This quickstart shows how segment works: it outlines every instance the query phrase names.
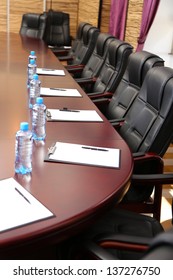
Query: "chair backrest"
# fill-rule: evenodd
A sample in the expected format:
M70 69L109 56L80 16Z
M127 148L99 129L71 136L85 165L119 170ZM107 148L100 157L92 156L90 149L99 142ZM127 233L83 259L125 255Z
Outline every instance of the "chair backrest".
M73 56L75 52L75 51L82 40L83 34L83 32L84 26L88 25L90 26L92 25L86 22L81 22L78 26L76 34L76 36L72 41L71 48L68 53L69 56Z
M62 11L56 11L50 10L46 13L45 11L44 15L45 13L47 17L47 21L46 28L44 36L44 41L48 44L46 45L59 46L69 46L71 45L70 28L70 17L68 13L60 12Z
M73 59L68 62L68 64L75 65L75 64L80 65L78 64L83 64L85 65L89 59L94 49L99 33L99 29L93 26L89 25L85 25L83 28L83 33L82 40L80 40L78 45L73 55Z
M125 117L125 121L119 131L121 135L126 141L133 152L154 152L161 156L163 156L171 142L172 141L173 133L172 125L173 121L173 69L168 67L155 67L149 70L147 73L139 93L130 108Z
M133 48L130 44L120 40L114 38L110 43L108 47L108 52L107 50L106 58L101 68L98 76L96 82L95 82L91 92L98 92L111 91L115 90L119 83L122 77L127 66L128 58L131 53L132 53L133 49Z
M145 51L141 51L130 54L128 61L127 67L121 80L118 86L114 92L113 91L113 96L110 101L104 113L108 119L118 119L123 118L132 104L138 94L141 87L144 79L148 70L154 67L159 66L164 66L164 62L162 58L152 53Z
M91 55L82 72L81 77L84 78L89 78L98 76L98 75L103 64L105 60L108 49L108 45L114 38L115 37L107 33L100 33L98 36L95 47Z
M23 14L22 19L22 20L19 33L24 36L35 38L43 39L44 34L46 26L46 23L47 19L45 14L29 13L25 13L27 14Z

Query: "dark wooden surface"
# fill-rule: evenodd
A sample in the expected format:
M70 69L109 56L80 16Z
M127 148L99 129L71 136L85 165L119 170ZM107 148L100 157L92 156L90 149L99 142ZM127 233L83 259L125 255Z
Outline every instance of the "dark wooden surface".
M104 121L103 123L47 122L46 127L47 138L44 145L34 146L33 159L33 171L30 178L29 176L17 178L14 173L15 143L15 134L19 127L21 121L30 121L30 112L28 108L28 99L26 85L27 61L30 50L35 50L37 55L37 63L38 67L47 67L60 69L64 69L62 65L48 48L44 44L43 42L32 39L22 38L17 34L11 34L1 33L0 36L0 179L14 177L30 192L56 215L54 218L49 219L15 229L0 233L0 254L1 258L8 250L14 251L14 248L24 248L27 244L35 246L34 244L53 244L56 242L60 242L83 229L108 207L115 203L120 199L127 188L127 184L131 175L133 163L130 151L126 144L73 79L65 69L66 77L44 76L39 76L43 87L59 87L76 88L82 93L82 98L45 97L44 100L47 108L58 108L67 107L77 109L96 109ZM57 141L119 148L121 151L121 160L119 169L96 167L81 165L57 163L48 163L44 162L44 158L50 145ZM14 211L9 206L9 211ZM4 213L0 213L1 217Z

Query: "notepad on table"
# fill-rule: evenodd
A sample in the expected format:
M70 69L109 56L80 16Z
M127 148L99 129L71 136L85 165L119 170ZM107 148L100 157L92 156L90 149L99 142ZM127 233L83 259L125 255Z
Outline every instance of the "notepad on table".
M37 74L46 75L53 75L60 76L64 76L65 74L64 70L51 69L47 68L37 68Z
M53 88L41 87L40 95L43 96L54 96L71 97L81 97L81 95L77 89L73 89L61 88Z
M18 183L14 178L8 178L0 181L0 214L1 212L0 221L0 232L11 229L21 226L44 219L46 219L54 216L54 214L50 211L40 202L32 195Z
M60 142L56 142L53 146L49 148L48 156L45 159L45 161L61 162L72 163L88 165L91 165L104 167L119 168L120 164L120 149L103 147L92 146L77 144L68 143Z
M65 108L63 109L47 109L47 113L46 113L48 122L49 121L77 121L97 122L102 122L103 120L95 110L83 110L69 109Z

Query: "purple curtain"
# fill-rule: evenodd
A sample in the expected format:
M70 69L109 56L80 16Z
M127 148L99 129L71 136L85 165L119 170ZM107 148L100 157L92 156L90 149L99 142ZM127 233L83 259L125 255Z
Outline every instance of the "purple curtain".
M109 33L117 38L121 40L124 40L125 33L126 19L127 14L128 0L111 0L110 20L109 25Z
M147 35L149 31L155 17L160 1L161 0L144 0L143 9L142 20L141 24L140 33L138 40L138 43L136 51L139 51L143 49L144 44L146 40Z

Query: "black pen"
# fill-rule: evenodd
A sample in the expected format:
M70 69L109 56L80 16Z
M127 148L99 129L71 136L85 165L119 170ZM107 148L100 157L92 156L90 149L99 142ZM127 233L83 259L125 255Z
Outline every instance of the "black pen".
M66 91L66 89L56 88L50 88L50 90L65 91Z
M53 69L42 68L43 71L55 71L57 70Z
M109 151L106 149L100 148L96 148L92 147L82 146L83 149L87 149L97 151Z
M70 112L81 112L79 110L75 110L64 108L63 109L59 109L59 111Z
M19 191L16 187L15 189L26 201L30 204L32 203Z

